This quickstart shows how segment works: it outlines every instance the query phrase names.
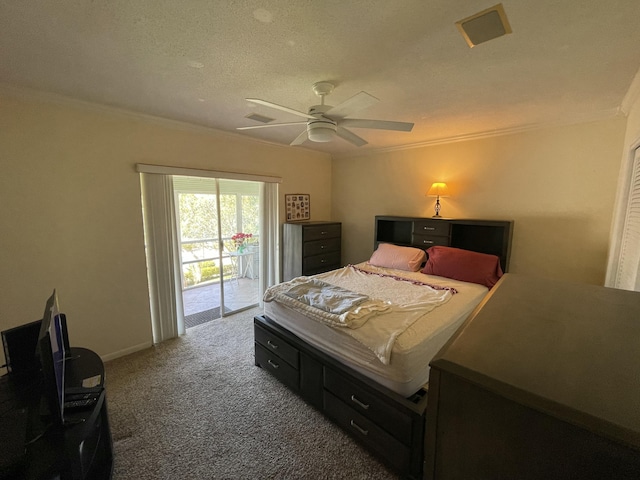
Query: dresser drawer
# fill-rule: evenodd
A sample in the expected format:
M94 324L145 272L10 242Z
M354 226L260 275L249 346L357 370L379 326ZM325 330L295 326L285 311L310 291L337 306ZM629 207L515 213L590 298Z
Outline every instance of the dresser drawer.
M325 413L344 429L390 463L394 467L399 470L404 470L409 463L411 456L410 449L391 436L369 419L357 412L338 398L326 390L323 396Z
M308 226L304 226L303 235L303 240L304 242L323 239L336 237L339 238L341 237L341 226L340 222L335 224L315 225Z
M270 352L286 362L295 369L297 369L299 364L299 354L298 350L290 345L279 337L272 333L257 325L254 325L254 329L255 341L265 348L265 350Z
M414 221L413 230L413 235L445 236L449 236L450 227L450 223L437 220L421 220L419 221Z
M344 377L330 369L325 369L324 387L351 408L371 420L405 444L410 445L412 437L412 423L411 418L384 401L369 391L354 384Z
M338 268L340 265L341 258L340 252L332 252L324 254L311 256L303 258L303 275L311 275L311 272L320 272L327 271L333 268Z
M297 392L299 388L299 371L270 351L266 350L262 345L256 342L255 345L255 360L256 364L267 370L283 383Z
M412 240L412 245L421 248L425 249L434 246L449 246L449 237L447 236L418 235L414 234Z
M332 252L339 252L341 247L341 240L338 236L333 238L330 238L319 240L304 242L303 249L303 256L306 257L321 254Z

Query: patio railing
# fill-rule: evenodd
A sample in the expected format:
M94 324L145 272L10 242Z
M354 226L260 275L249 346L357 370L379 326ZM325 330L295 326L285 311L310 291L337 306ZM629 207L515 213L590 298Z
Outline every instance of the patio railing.
M217 238L207 238L194 240L180 241L182 262L181 268L183 289L193 288L208 283L218 282L220 279L220 262L222 257L222 273L224 279L228 279L237 274L237 269L241 267L244 272L243 264L239 266L233 262L229 253L234 247L227 248L223 247L222 255L220 257L219 242ZM231 237L225 237L221 240L223 245L232 245ZM253 236L254 242L256 245L259 237ZM242 260L236 259L236 262Z

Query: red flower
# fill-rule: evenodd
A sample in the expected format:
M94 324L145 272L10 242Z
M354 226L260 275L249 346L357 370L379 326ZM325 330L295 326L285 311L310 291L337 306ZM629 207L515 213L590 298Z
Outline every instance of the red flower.
M231 238L234 242L237 247L243 245L245 241L246 240L251 239L253 235L250 233L245 233L239 232L232 236Z

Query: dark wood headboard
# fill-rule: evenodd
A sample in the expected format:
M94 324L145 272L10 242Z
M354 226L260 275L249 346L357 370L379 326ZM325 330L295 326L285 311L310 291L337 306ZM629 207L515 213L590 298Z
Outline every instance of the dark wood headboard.
M503 271L508 272L514 221L475 220L459 219L442 219L411 217L387 216L375 216L375 232L374 249L381 243L393 243L398 245L411 246L425 249L435 245L449 246L498 256Z

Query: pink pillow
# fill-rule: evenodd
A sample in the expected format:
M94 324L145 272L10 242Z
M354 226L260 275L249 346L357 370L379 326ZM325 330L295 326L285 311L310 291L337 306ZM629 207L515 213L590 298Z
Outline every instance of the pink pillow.
M428 259L422 273L440 276L462 281L484 285L489 288L493 287L503 274L498 256L450 247L438 246L434 246L427 249Z
M397 246L397 245L381 243L375 250L368 263L375 266L402 270L414 272L418 271L426 258L425 252L418 248Z

